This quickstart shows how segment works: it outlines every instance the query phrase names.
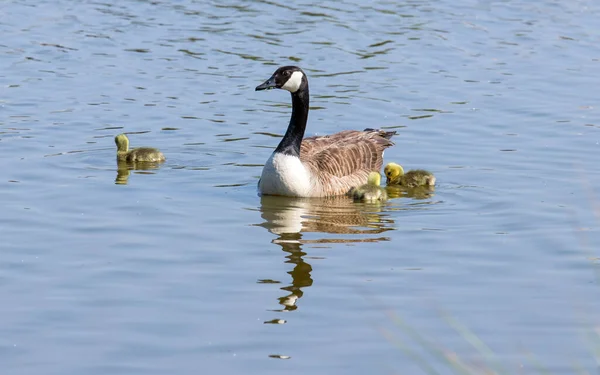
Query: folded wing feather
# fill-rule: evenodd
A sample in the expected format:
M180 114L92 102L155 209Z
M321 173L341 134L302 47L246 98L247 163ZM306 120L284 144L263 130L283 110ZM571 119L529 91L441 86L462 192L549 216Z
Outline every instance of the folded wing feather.
M315 189L319 189L318 195L327 196L345 194L350 188L366 183L369 172L381 170L383 160L383 151L394 143L388 139L396 133L372 129L366 129L363 131L349 130L330 135L305 138L301 145L300 158L303 163L310 171L311 175L315 177L316 181Z

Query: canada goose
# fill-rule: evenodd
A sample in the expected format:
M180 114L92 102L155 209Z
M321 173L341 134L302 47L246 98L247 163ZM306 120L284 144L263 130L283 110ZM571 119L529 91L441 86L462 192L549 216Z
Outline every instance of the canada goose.
M115 137L115 142L117 146L117 161L136 162L161 162L165 161L165 157L162 152L155 148L142 147L129 150L129 142L128 137L124 134L120 134Z
M436 179L434 175L428 171L419 169L415 170L411 170L405 173L401 165L394 163L389 163L384 167L384 172L386 176L386 185L398 185L412 188L420 186L435 186Z
M369 173L367 184L360 186L351 188L347 195L351 196L356 201L373 202L378 201L382 201L387 200L387 194L386 190L380 187L381 175L377 172L373 171Z
M373 129L367 129L363 131L349 130L330 135L304 138L309 109L309 87L306 75L298 66L285 66L277 69L267 81L256 87L256 91L277 88L290 91L292 100L292 114L286 133L264 166L258 185L260 194L302 197L319 197L341 195L347 193L349 189L362 183L371 171L381 170L384 149L394 144L389 139L396 133Z

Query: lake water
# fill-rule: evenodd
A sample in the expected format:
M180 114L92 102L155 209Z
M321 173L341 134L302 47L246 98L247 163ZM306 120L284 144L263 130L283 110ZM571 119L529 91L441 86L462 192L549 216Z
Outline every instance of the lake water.
M496 373L597 373L600 356L599 224L600 220L600 46L600 3L589 0L557 1L292 1L8 1L0 7L0 194L0 360L4 374L367 374L448 374L460 363ZM397 131L396 145L386 151L385 160L434 171L438 182L433 194L418 197L402 195L382 205L355 204L345 199L291 199L257 196L256 185L262 167L287 127L290 111L289 93L253 91L280 65L297 64L308 73L312 97L307 136L376 126ZM117 171L113 137L128 132L132 146L158 146L168 158L158 170Z

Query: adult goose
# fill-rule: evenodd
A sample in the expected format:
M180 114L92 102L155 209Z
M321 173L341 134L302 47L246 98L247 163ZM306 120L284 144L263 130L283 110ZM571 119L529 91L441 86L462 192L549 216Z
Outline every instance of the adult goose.
M349 130L330 135L304 138L309 109L309 87L306 75L298 66L285 66L277 69L268 80L256 87L256 91L276 88L290 91L292 99L292 114L286 133L264 166L258 185L259 194L299 197L326 197L346 194L351 188L366 183L370 171L379 171L382 165L384 149L394 144L390 139L396 132L387 132L375 129L367 129L363 131Z

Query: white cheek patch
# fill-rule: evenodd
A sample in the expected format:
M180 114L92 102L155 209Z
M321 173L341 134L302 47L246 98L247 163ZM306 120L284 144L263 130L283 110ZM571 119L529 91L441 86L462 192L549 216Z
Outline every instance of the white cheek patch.
M287 81L281 88L286 90L292 93L297 92L301 84L303 76L303 73L299 71L295 71Z

